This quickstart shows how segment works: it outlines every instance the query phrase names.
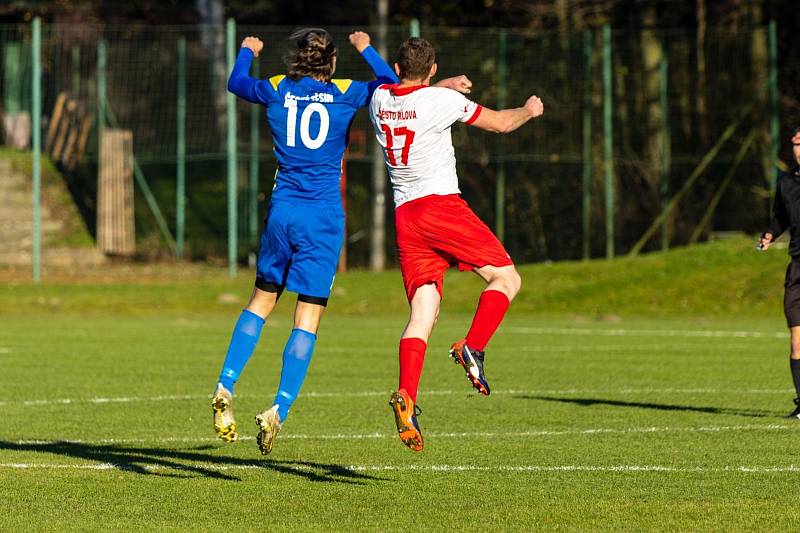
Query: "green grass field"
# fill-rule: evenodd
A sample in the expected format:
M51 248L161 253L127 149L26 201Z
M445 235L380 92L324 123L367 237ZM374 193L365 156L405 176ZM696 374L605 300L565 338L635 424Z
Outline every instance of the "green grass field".
M18 271L0 271L0 414L0 498L6 530L311 530L560 530L796 530L800 515L792 499L800 476L796 454L800 425L781 418L792 408L786 335L779 303L785 253L752 254L752 243L736 240L629 260L524 267L525 289L487 352L487 373L494 390L490 398L475 396L462 373L445 355L450 342L464 334L479 284L463 273L448 278L442 316L431 340L419 399L426 450L415 455L398 442L387 401L396 380L396 342L406 316L398 273L352 273L337 279L337 293L325 317L308 379L271 456L262 459L255 444L252 416L271 403L279 375L280 353L289 331L291 299L282 302L237 388L236 408L242 440L229 446L213 438L209 399L234 321L250 285L250 272L230 282L222 271L198 267L113 267L102 273L47 273L43 286L31 286Z

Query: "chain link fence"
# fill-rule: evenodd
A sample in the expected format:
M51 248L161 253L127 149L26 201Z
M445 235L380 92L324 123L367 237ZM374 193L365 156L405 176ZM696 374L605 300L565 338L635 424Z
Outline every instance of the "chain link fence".
M511 255L518 263L604 256L611 237L616 255L629 252L676 193L680 197L663 226L643 245L646 250L708 238L712 232L759 231L768 217L769 195L776 173L775 146L770 127L777 110L770 99L770 28L708 32L700 49L695 31L612 32L610 42L604 42L601 31L571 34L423 26L421 34L436 46L440 77L466 73L475 83L470 98L488 107L516 107L533 93L545 102L545 115L511 134L495 135L462 125L453 126L462 195L489 226L499 228ZM173 236L175 232L180 42L185 40L186 134L186 256L197 258L225 257L227 239L226 174L226 93L225 28L206 26L167 27L154 26L43 25L43 129L46 133L60 94L68 94L93 122L85 151L76 167L65 172L69 187L90 229L94 232L97 180L98 49L105 49L105 105L109 123L132 131L135 157ZM237 101L238 227L240 258L254 251L276 166L264 110ZM352 142L347 157L348 265L368 265L373 132L365 111L361 111L352 125ZM29 25L0 25L0 54L4 67L1 83L5 144L11 144L18 124L31 109L31 33ZM285 71L281 59L293 28L238 25L235 47L245 35L258 35L266 44L256 69L262 79ZM329 28L339 48L336 77L368 80L373 76L346 38L354 28ZM170 252L140 189L136 191L136 228L140 247L163 253ZM410 29L390 26L387 41L390 58ZM608 46L612 94L603 93L603 48ZM606 174L604 149L610 133L613 138L613 178ZM395 259L390 209L386 255ZM681 191L705 157L712 158L693 183ZM613 235L607 233L606 216L611 212ZM787 130L796 117L782 116ZM613 191L613 205L607 205L609 183ZM258 175L257 190L248 183ZM789 162L789 151L779 152Z

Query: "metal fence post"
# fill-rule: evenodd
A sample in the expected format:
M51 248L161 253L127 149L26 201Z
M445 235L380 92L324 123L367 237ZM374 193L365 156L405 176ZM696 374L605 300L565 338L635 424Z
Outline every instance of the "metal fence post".
M106 116L106 41L101 39L97 45L97 112L98 134L98 146L105 126Z
M591 155L592 89L592 30L585 30L583 34L584 74L584 87L582 120L583 166L582 201L583 259L589 259L591 255L591 236L590 232L591 210L591 182L592 172Z
M228 218L228 260L230 277L235 277L237 272L237 232L238 228L237 217L237 158L236 135L236 103L235 96L228 91L227 98L227 196ZM236 24L233 18L228 18L226 25L226 48L228 72L232 72L235 61L235 50Z
M186 116L186 37L180 36L177 43L177 127L176 158L176 254L179 259L184 258L185 240L185 186L186 164L186 136L185 132Z
M41 121L42 117L41 100L41 78L42 74L41 55L41 17L34 17L32 25L32 146L33 216L32 254L33 272L33 279L35 283L39 283L41 279Z
M668 57L668 46L666 37L662 37L662 52L660 66L660 97L661 119L661 137L662 141L661 154L661 174L660 193L661 209L662 211L669 201L669 181L671 170L671 134L669 114L668 97L669 80L668 67L669 62ZM670 224L666 222L662 225L661 242L661 247L663 251L669 249L670 235Z
M777 40L776 23L774 19L769 22L769 59L770 63L769 80L769 93L771 112L770 135L771 133L771 164L773 168L777 168L779 149L780 144L779 135L779 117L778 84L777 47ZM775 196L777 180L777 170L774 177L770 182L770 203Z
M420 23L418 19L416 18L412 18L410 22L410 32L409 30L410 37L420 37Z
M80 45L73 45L70 52L71 58L71 90L73 98L78 98L80 94L81 77L80 72Z
M248 224L250 245L255 246L258 241L259 210L258 205L259 169L259 125L262 107L258 105L250 105L250 148L249 171L249 189L248 200L249 204L248 213L249 217ZM259 79L259 62L257 57L253 62L253 76Z
M605 198L606 258L614 258L614 213L615 215L613 152L613 127L612 110L613 102L611 29L609 25L605 25L602 30L603 42L603 80L604 94L603 117L604 139L604 178Z
M495 233L500 241L504 241L505 223L506 170L503 143L497 144L497 177L495 203ZM507 95L507 79L508 75L507 64L507 34L506 30L500 30L498 36L498 49L497 53L498 69L497 102L498 109L503 109L506 107Z

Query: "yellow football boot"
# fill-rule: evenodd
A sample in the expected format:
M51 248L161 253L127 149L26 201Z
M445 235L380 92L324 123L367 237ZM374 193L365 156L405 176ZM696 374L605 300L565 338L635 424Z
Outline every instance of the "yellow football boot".
M277 410L278 406L275 405L271 408L266 410L255 417L256 426L260 429L257 438L257 443L262 454L267 456L272 450L274 441L281 430L281 422Z
M236 423L232 407L232 394L222 384L218 384L212 399L213 423L215 432L220 439L227 442L234 442L237 438Z

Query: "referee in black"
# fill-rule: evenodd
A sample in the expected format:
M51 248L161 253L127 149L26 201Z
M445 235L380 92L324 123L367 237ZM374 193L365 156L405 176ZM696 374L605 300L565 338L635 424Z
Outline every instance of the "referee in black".
M785 275L784 310L791 337L790 367L796 392L795 408L788 417L800 419L800 126L794 130L791 140L794 158L797 165L779 177L774 203L772 219L769 228L759 238L759 249L767 250L772 242L788 229L790 235L789 254L792 258Z

